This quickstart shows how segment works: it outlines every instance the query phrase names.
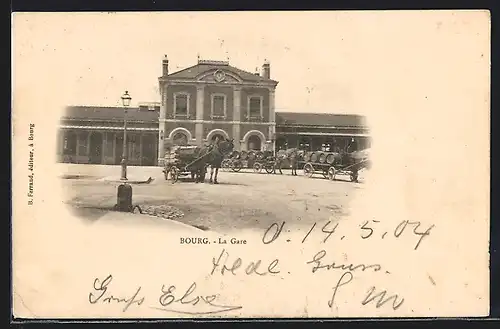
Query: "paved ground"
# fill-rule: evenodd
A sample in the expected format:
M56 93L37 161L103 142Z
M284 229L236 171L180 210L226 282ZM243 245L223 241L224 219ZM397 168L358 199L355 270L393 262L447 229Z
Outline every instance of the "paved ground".
M340 181L330 181L317 174L317 179L300 176L291 176L289 170L285 170L283 175L256 174L249 170L237 173L223 171L219 173L219 185L213 185L208 183L198 184L188 181L180 181L174 184L165 180L160 167L129 167L129 176L155 179L149 184L133 185L133 202L144 209L156 209L160 206L178 210L179 214L173 216L173 219L185 224L216 232L229 233L235 230L260 230L265 229L274 222L286 221L291 224L303 225L333 217L340 219L349 213L349 203L357 189L363 189L363 183L350 183L348 177L339 177ZM71 205L80 216L92 221L103 219L116 202L117 183L104 180L108 177L118 175L120 170L120 166L69 165L61 163L61 173L66 177L61 179L66 191L66 202ZM160 219L157 225L162 225Z

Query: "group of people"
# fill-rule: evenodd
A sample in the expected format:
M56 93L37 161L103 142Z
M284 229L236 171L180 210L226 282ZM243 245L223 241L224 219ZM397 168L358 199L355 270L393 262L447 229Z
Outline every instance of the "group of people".
M298 154L296 150L293 150L289 155L290 164L291 168L291 172L293 176L297 176L298 160ZM273 174L276 174L276 170L278 169L279 173L283 175L282 168L282 164L285 159L286 158L278 155L275 158L274 156Z

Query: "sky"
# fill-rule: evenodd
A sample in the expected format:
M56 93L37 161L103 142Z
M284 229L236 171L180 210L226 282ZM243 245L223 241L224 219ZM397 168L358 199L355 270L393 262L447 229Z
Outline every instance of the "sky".
M171 73L196 64L197 58L215 60L229 60L230 65L252 72L261 67L266 58L271 64L271 78L279 81L275 101L277 111L316 112L367 114L389 89L390 84L403 82L396 80L429 68L444 60L450 45L449 30L461 23L461 18L448 12L325 12L224 12L114 13L19 13L14 15L13 26L14 76L31 78L17 81L17 88L55 94L62 104L73 105L120 106L120 95L127 89L132 97L132 105L142 102L159 101L158 83L163 55L168 55ZM37 80L42 75L48 80L41 85Z

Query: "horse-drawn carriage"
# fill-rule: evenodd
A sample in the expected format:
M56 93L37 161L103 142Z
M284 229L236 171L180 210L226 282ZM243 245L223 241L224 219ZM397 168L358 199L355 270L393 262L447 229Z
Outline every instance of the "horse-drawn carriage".
M165 166L163 172L167 181L169 177L173 184L178 181L179 177L186 177L190 175L193 180L194 180L197 173L198 167L199 162L203 160L199 155L200 148L196 146L173 146L165 156Z
M268 174L271 174L274 170L276 159L274 156L272 151L258 151L255 155L255 160L253 163L252 167L254 172L259 173L264 169Z
M165 156L165 165L163 172L166 180L170 179L173 183L177 182L180 177L191 176L191 178L197 182L204 182L207 171L207 167L211 165L210 183L212 181L215 168L215 176L214 183L217 183L218 170L221 166L224 157L231 153L234 147L232 140L225 140L209 146L175 146L170 149Z
M235 172L238 172L243 168L244 164L241 158L241 153L237 151L233 151L228 157L222 161L221 167L225 169L231 170Z
M370 161L368 155L368 150L362 150L348 153L320 152L307 152L299 163L303 164L303 169L305 177L313 177L313 175L319 173L331 180L335 180L338 175L345 175L349 176L351 181L357 182L359 171L370 166Z

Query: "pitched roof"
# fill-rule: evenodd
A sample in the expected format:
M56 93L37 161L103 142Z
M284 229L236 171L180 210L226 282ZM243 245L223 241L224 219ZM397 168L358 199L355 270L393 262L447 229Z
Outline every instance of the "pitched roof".
M315 126L363 126L367 126L365 117L360 115L342 114L318 113L289 112L288 112L276 112L276 125L288 125Z
M366 126L365 117L360 115L319 113L283 112L276 112L276 125L283 125L320 126L339 126L343 127L354 126ZM67 106L65 115L62 118L77 120L93 120L116 121L123 121L124 115L124 107L108 107L86 106ZM132 107L128 108L127 117L128 121L137 121L151 123L157 123L159 120L159 112L150 110L141 110L138 108Z
M266 82L277 83L277 81L270 79L268 79L260 75L254 74L229 65L227 62L205 61L207 62L200 61L198 64L170 74L169 73L168 78L183 79L193 79L202 73L212 70L220 69L224 69L234 73L239 76L245 81L258 82Z
M124 115L124 107L108 107L86 106L68 106L63 117L66 119L98 120L115 121L123 121ZM127 121L132 121L152 122L153 123L158 122L159 118L159 112L150 110L141 110L135 107L131 107L127 109Z

